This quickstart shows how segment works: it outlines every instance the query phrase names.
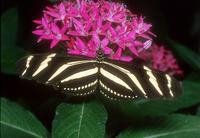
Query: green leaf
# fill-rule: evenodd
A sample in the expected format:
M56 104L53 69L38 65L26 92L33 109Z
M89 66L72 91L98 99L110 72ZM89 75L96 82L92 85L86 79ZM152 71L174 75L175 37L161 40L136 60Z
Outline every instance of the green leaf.
M156 118L151 120L148 120L140 125L139 127L137 126L136 126L133 128L128 129L121 133L117 138L196 138L200 136L200 118L198 117L182 115L168 115L170 116Z
M189 65L193 68L197 70L200 70L200 55L199 55L196 53L187 48L187 47L180 44L170 39L168 39L169 44L170 43L169 47L170 45L173 50L177 55L178 56L181 58Z
M25 55L25 51L17 47L4 47L2 48L1 46L1 71L8 74L16 74L16 63L19 59Z
M194 105L200 103L200 86L198 82L184 81L183 84L184 88L184 92L183 95L178 98L174 100L144 100L132 101L124 102L112 103L110 107L115 109L122 113L126 116L133 118L135 117L152 116L166 115L167 114L176 111L180 109L186 108Z
M197 116L200 116L200 104L197 109Z
M16 38L19 24L17 23L19 23L18 12L17 8L11 8L4 12L1 16L1 44L2 46L13 47L11 46L16 45L17 37Z
M53 126L52 137L55 138L62 138L66 137L73 138L100 138L104 137L105 133L105 124L107 119L107 115L105 110L103 106L100 104L96 102L88 102L90 103L74 104L63 104L59 105L57 109L55 118L53 122Z
M14 8L7 10L1 17L1 71L5 73L11 74L15 74L15 65L17 61L18 60L25 54L24 50L23 50L18 47L17 46L17 41L18 23L18 12L16 8Z
M191 73L187 75L186 80L199 82L200 84L200 72L191 72Z
M15 103L11 102L8 100L4 98L1 98L1 118L0 122L1 126L1 138L47 138L47 135L48 133L44 126L41 123L32 113L26 110Z

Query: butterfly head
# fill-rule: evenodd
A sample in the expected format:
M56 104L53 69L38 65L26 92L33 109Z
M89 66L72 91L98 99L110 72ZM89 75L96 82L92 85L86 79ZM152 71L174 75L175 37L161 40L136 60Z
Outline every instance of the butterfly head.
M104 59L105 57L103 49L100 47L99 47L96 52L96 59L98 63L101 63Z

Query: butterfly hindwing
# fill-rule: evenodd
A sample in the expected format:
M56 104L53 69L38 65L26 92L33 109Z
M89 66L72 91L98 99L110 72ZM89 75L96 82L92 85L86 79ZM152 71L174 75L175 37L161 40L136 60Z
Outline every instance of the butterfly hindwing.
M53 85L56 89L59 89L68 94L77 95L85 95L93 93L96 89L97 81L97 69L95 60L93 60L81 58L74 56L67 56L53 53L51 54L35 54L22 58L17 64L18 73L19 73L21 78L32 80L36 80L37 82L42 83L49 85Z
M81 96L88 95L95 92L95 91L97 87L98 79L98 74L97 76L98 70L98 69L95 65L95 64L89 62L88 64L87 62L79 65L72 66L70 70L67 70L63 73L68 74L63 78L61 79L59 83L57 83L57 87L61 87L62 89L62 91L67 92L70 94Z

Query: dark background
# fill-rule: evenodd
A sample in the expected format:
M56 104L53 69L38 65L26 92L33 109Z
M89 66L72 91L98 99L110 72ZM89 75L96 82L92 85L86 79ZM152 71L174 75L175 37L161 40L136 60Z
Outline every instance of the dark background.
M129 9L139 15L145 16L147 22L152 23L153 27L152 30L158 37L154 40L160 44L165 44L167 36L180 43L192 50L199 53L200 51L200 4L198 4L198 0L195 1L189 0L182 1L178 0L125 0L117 0L126 4ZM18 76L1 73L1 96L7 97L18 102L32 110L47 127L50 128L50 124L54 114L53 112L57 104L64 100L64 96L56 92L51 88L38 84L34 83L31 81L22 80L17 77ZM39 19L42 11L46 5L52 4L46 0L1 0L1 14L6 10L12 7L18 7L19 13L19 20L20 28L18 37L17 42L19 46L26 50L30 52L40 52L42 48L36 46L41 45L45 44L36 44L36 37L32 35L31 31L35 28L32 22L33 19ZM185 76L191 69L185 64L180 61L181 66L185 72ZM46 105L50 104L52 103L55 105L48 108Z

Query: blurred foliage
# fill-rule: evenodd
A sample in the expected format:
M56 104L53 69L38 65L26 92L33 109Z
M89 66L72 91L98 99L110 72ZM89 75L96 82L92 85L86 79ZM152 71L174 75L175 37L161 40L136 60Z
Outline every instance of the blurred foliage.
M181 58L195 70L200 70L200 55L192 51L186 47L170 39L168 39L169 44L170 42L169 46L171 46L174 52L178 56Z
M6 47L11 47L16 46L17 39L17 35L19 22L18 13L18 9L16 8L11 8L4 12L1 16L1 46Z
M12 137L21 138L47 138L48 136L48 134L45 128L41 123L32 113L28 111L16 104L6 99L2 98L1 99L1 119L0 123L1 127L1 138L14 138Z
M128 137L134 137L138 138L145 137L172 137L181 138L186 137L195 138L199 136L200 112L200 74L199 37L200 36L199 11L195 9L196 3L183 2L180 6L180 1L173 1L173 5L170 2L157 0L153 1L138 0L130 1L126 0L124 1L130 9L147 16L147 19L154 24L153 28L158 36L157 41L164 41L170 44L169 46L175 54L185 71L185 75L183 83L184 92L182 96L173 101L153 100L123 101L118 102L101 99L101 103L95 101L79 102L78 104L69 98L55 94L56 92L52 88L48 88L37 85L33 82L21 80L15 75L15 63L21 57L30 52L23 49L38 49L32 45L38 45L32 41L37 41L32 36L31 31L33 16L36 20L41 11L39 9L45 5L51 4L47 1L30 1L33 8L27 7L28 1L23 0L19 1L3 1L3 6L1 14L1 78L3 78L2 91L3 91L1 101L1 138L7 138L11 137L22 138L32 137L39 138L52 137L57 138L65 136L74 137L117 137L121 138ZM184 9L193 5L192 9ZM12 99L15 103L6 99ZM52 3L57 0L51 0ZM59 106L55 109L58 104Z
M151 120L146 120L146 122L141 124L144 124L142 125L134 125L134 127L132 128L130 128L121 133L117 138L131 138L133 137L138 138L142 138L146 137L151 138L196 138L200 136L200 118L198 117L189 116L185 115L178 115L174 114L174 115L163 116L158 118L151 118Z
M199 116L200 118L200 106L198 106L197 112L197 116Z
M18 15L18 11L16 8L12 8L8 10L2 15L1 16L1 71L6 73L13 74L15 73L15 65L17 61L21 57L25 54L25 52L24 50L17 47L17 36L19 21Z

